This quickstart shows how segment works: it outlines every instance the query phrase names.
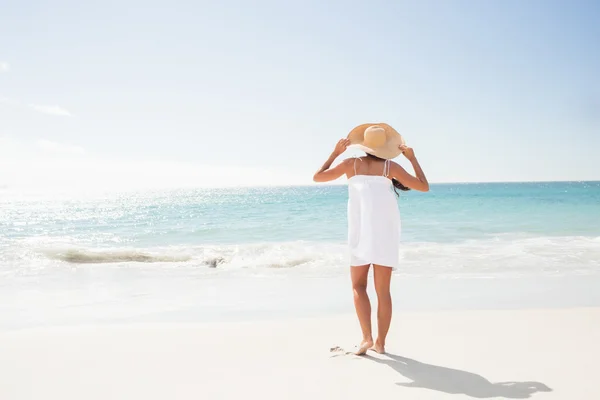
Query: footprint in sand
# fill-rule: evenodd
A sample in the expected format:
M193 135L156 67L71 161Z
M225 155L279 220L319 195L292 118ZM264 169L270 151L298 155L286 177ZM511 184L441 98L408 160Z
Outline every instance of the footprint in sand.
M330 357L335 357L349 355L354 355L354 352L347 351L342 348L338 346L337 346L330 348L330 353L335 353Z

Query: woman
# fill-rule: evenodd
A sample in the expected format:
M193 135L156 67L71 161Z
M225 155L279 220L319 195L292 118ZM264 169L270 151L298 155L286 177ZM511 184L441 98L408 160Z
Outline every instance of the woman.
M390 292L390 282L393 268L399 263L400 216L395 195L396 189L405 190L412 189L425 192L429 190L429 184L412 149L406 146L401 136L389 124L379 124L363 124L352 130L346 139L341 139L328 159L314 176L314 182L325 182L334 180L344 175L348 177L349 190L348 213L348 236L351 264L351 277L354 295L354 302L363 337L355 354L364 355L369 348L381 354L385 353L385 342L392 316L392 304ZM370 265L374 267L374 283L378 300L377 320L378 324L378 338L373 342L371 323L371 306L367 291L367 281ZM332 168L333 162L350 146L361 149L368 154L364 157L347 159ZM390 160L403 154L412 163L416 176L411 175L402 166Z

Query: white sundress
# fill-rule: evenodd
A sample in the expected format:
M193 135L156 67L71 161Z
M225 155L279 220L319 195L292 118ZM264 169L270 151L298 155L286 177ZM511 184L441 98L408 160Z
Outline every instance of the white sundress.
M387 160L384 165L383 175L355 175L348 180L349 193L348 208L348 241L350 252L350 266L359 266L372 264L396 268L399 261L399 246L401 227L400 213L392 182L388 177L390 160ZM356 174L356 159L354 169Z

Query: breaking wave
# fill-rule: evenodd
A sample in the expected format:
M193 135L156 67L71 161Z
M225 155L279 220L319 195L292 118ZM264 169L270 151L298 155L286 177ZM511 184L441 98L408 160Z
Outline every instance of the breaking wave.
M183 256L174 256L163 254L156 255L134 250L113 250L101 251L79 250L69 250L62 252L49 252L48 257L70 263L86 264L84 263L111 263L134 262L145 263L168 262L182 262L189 261L191 257Z
M46 266L53 262L73 264L147 264L233 272L247 270L264 271L260 273L292 271L296 274L323 275L346 273L348 265L348 257L346 245L342 243L321 243L296 241L275 243L150 247L146 248L92 248L80 247L75 244L46 243L28 244L25 248L11 245L0 259L0 263L20 271L28 270ZM395 274L415 276L443 276L448 277L473 276L492 276L544 274L557 275L582 274L600 274L600 237L514 237L507 236L450 243L422 242L401 244L401 260Z

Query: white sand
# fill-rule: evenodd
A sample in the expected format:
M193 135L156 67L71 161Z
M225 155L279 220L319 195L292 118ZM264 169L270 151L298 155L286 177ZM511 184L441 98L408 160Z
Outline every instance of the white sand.
M329 352L331 347L340 346L349 350L359 337L357 324L353 316L290 321L183 325L144 325L109 327L62 328L7 332L0 334L0 400L32 399L88 400L137 399L441 399L482 398L528 398L578 400L600 399L600 384L598 378L600 354L600 309L536 311L493 311L396 314L387 349L394 356L358 357Z

